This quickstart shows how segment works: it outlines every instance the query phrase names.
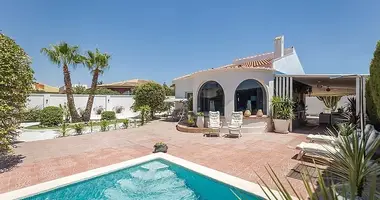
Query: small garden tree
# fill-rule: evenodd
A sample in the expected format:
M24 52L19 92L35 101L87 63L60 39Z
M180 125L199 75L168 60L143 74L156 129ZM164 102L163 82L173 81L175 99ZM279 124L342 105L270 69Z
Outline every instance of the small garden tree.
M165 91L165 95L168 96L174 96L175 95L174 88L172 87L167 86L165 82L163 85L163 87Z
M134 99L135 101L132 107L135 111L139 110L140 107L144 106L148 106L150 107L151 117L152 119L154 117L154 113L161 110L163 107L164 109L165 92L164 88L159 84L154 82L147 82L136 87L134 91Z
M380 118L380 41L378 41L377 44L376 48L374 52L374 56L371 62L370 67L370 77L368 82L367 88L370 88L366 91L367 107L370 108L368 116L370 120L375 126L377 130L379 130Z
M11 145L17 134L16 128L23 117L22 115L28 96L32 89L33 79L33 71L30 66L31 65L31 61L25 51L10 38L1 33L0 34L0 120L0 154L11 150Z

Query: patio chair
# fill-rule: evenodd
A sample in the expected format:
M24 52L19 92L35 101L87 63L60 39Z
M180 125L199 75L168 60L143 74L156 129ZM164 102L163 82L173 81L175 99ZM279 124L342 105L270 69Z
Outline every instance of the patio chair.
M222 124L220 120L220 115L219 111L213 112L214 111L209 111L209 119L208 126L209 132L204 134L204 136L220 136L220 130L222 126Z
M242 126L243 122L243 113L241 112L233 112L231 116L231 122L228 123L228 129L229 133L225 135L228 137L240 137L242 136L241 131Z
M296 146L296 149L301 151L297 154L297 159L303 158L301 157L306 154L306 153L318 156L324 156L330 153L337 153L338 151L338 149L330 145L326 145L315 143L311 143L301 142L300 144Z

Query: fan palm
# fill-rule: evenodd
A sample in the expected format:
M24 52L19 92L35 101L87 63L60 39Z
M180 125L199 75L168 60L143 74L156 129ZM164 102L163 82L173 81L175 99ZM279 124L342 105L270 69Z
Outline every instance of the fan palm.
M94 95L97 88L98 80L99 75L103 74L106 69L109 68L109 61L111 57L109 54L105 53L100 53L98 49L97 48L95 52L89 51L88 50L86 55L84 63L91 72L93 76L89 95L85 111L84 110L83 120L85 121L89 121L94 99Z
M53 63L59 66L63 65L62 66L64 78L64 82L66 91L68 106L72 122L77 122L81 120L79 115L75 107L74 99L73 95L72 86L69 67L71 65L75 68L77 64L82 63L83 57L79 53L79 47L70 45L65 42L62 42L56 45L52 45L48 48L42 48L41 53L45 54L49 59Z

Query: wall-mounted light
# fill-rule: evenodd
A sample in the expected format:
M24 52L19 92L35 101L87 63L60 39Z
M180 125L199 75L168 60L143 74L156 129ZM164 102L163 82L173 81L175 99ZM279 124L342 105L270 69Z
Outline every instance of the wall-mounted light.
M326 91L329 92L331 91L330 87L328 86L327 85Z

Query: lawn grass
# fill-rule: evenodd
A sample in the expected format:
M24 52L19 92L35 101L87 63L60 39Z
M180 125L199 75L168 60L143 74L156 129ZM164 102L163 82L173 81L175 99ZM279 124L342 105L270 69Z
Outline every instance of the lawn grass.
M46 127L42 127L39 125L32 125L34 126L24 127L24 129L29 130L60 130L61 128L61 126ZM70 128L74 128L74 125L78 123L67 123L69 129ZM99 121L95 121L94 123L93 121L93 126L100 126L101 122ZM117 123L122 123L124 119L119 119L118 118ZM110 124L110 125L114 124L115 120L109 120ZM84 122L82 122L84 125L84 127L89 127L90 125L88 124L84 124Z

